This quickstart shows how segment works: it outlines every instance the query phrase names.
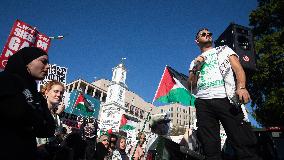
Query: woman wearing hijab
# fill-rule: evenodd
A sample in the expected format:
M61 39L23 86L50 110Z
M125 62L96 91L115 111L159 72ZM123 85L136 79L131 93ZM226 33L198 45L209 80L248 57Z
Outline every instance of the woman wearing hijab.
M0 114L1 112L0 120L1 124L0 141L2 145L0 152L0 159L27 159L31 160L35 159L36 147L36 137L42 137L40 138L50 137L54 135L56 124L49 110L48 109L46 99L37 90L37 85L36 80L42 80L47 75L49 67L48 62L48 57L46 52L38 48L32 47L27 47L21 49L10 57L3 72L0 72Z
M94 156L94 160L106 160L110 158L108 156L109 154L108 150L109 146L109 135L105 134L103 134L98 138L98 142L96 146L96 150Z
M126 150L126 138L124 137L120 137L117 142L116 145L117 145L117 149L113 151L112 160L129 160L129 156L128 158L127 154L125 150Z

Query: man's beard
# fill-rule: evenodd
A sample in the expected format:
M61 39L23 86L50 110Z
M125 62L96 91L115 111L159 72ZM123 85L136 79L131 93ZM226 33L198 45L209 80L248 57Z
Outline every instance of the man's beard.
M211 41L207 41L201 44L202 49L203 48L207 48L212 46L213 42Z

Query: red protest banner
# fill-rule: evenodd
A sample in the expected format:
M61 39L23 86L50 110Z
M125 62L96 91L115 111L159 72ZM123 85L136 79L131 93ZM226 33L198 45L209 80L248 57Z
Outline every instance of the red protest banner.
M48 47L49 49L51 39L47 36L39 32L38 32L36 36L36 40L33 46L43 49L44 51L48 52Z
M50 38L43 34L37 31L36 28L26 23L19 20L16 20L9 35L8 39L0 57L0 69L4 69L8 60L9 57L11 56L20 49L26 47L31 46L35 46L40 48L46 51L47 52L50 45Z

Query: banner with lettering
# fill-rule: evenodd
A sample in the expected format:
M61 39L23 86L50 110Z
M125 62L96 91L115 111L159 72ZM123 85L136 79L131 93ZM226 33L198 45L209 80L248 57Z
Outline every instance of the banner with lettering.
M50 46L51 39L46 35L42 33L38 32L37 31L35 43L34 42L33 46L40 48L45 51L48 52L48 50Z
M41 33L34 27L26 23L19 20L16 20L9 35L8 39L5 45L1 55L0 58L0 69L4 69L9 58L11 56L19 50L19 49L30 46L35 46L44 50L47 52L51 41L49 37Z
M55 64L49 64L49 68L50 67L48 71L48 76L47 74L43 80L38 82L38 90L40 91L43 86L48 82L52 80L56 80L66 85L67 72L67 68L66 67L62 67Z
M70 113L63 111L65 112L63 112L59 115L61 123L66 125L67 126L75 128L79 128L80 124L82 124L85 119L86 124L87 123L91 123L94 124L95 122L95 118L93 117L84 117L80 116Z

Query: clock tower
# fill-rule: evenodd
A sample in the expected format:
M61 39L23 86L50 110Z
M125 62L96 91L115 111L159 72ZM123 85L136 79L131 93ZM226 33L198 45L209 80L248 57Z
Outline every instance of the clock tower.
M126 109L125 104L125 93L127 89L127 87L125 83L126 78L126 74L127 72L123 61L126 58L122 58L121 62L112 70L113 72L112 79L109 85L108 86L106 101L101 107L100 126L101 130L108 131L106 130L112 129L113 132L118 132L119 130L120 122L122 114L124 114Z

